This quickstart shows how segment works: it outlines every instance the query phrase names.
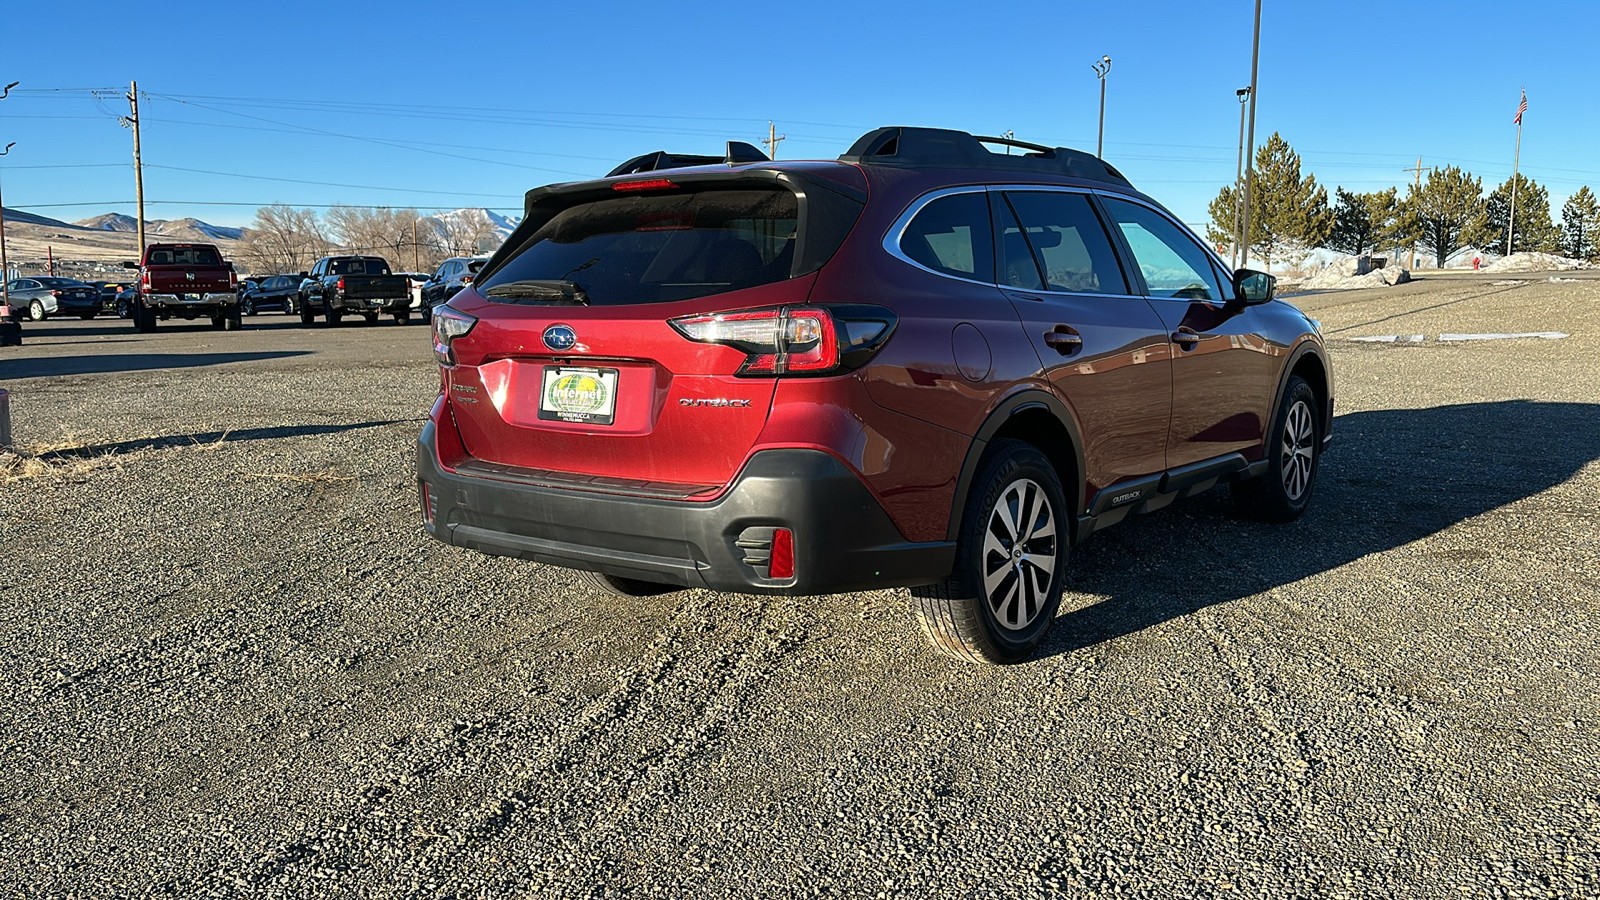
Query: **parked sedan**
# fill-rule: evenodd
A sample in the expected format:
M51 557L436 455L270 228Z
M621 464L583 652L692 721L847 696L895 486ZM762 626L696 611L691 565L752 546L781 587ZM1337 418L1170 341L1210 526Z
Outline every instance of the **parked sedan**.
M7 284L11 306L16 312L27 308L31 321L40 321L57 314L72 314L90 320L101 310L101 293L94 285L72 279L47 276L36 276L16 279Z
M290 315L298 312L297 301L301 279L298 274L283 274L258 279L254 287L241 295L241 312L246 315L253 315L266 309L276 309Z

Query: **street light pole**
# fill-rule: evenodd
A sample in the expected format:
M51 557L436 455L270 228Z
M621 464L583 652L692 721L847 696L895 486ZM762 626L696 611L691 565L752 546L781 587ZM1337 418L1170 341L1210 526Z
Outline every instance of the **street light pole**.
M1100 84L1100 100L1099 123L1097 142L1097 157L1103 158L1103 140L1106 86L1106 77L1110 70L1112 61L1110 55L1104 55L1100 61L1092 65Z
M0 193L0 305L3 305L3 312L0 312L0 319L11 315L9 296L9 267L6 253L3 206L3 193ZM9 142L0 152L0 156L6 156L15 145L15 142Z
M1260 30L1261 0L1256 0L1252 57L1252 69L1248 100L1249 110L1248 138L1244 157L1246 173L1241 232L1241 251L1244 263L1248 264L1248 239L1250 232L1250 214L1254 183L1253 146L1256 108L1258 92L1258 77Z
M1240 104L1240 126L1238 160L1236 167L1235 196L1233 228L1234 243L1232 258L1234 269L1241 268L1240 252L1243 242L1241 226L1241 211L1244 191L1243 178L1245 132L1245 104L1252 92L1250 86L1235 91Z

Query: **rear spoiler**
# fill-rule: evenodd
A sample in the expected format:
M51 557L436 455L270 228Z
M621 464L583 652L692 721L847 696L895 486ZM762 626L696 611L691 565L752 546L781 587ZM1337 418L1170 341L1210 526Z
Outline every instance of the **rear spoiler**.
M606 177L645 173L659 170L725 163L729 165L771 161L762 151L750 144L739 141L727 141L725 157L703 155L675 154L662 150L637 156L622 163L609 172Z

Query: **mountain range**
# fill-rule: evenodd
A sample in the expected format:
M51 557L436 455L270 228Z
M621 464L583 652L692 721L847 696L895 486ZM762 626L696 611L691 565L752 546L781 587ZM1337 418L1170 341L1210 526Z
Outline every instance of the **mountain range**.
M212 225L192 217L175 220L146 220L146 233L176 240L205 242L239 240L242 236L244 229ZM137 221L134 217L112 212L72 223L80 227L102 231L137 232Z

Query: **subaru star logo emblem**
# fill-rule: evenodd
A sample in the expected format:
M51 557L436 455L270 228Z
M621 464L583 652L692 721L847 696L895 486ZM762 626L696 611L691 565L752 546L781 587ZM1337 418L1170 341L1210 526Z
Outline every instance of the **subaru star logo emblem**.
M571 350L577 343L576 333L569 325L557 324L548 327L543 334L543 342L548 348L558 351Z

